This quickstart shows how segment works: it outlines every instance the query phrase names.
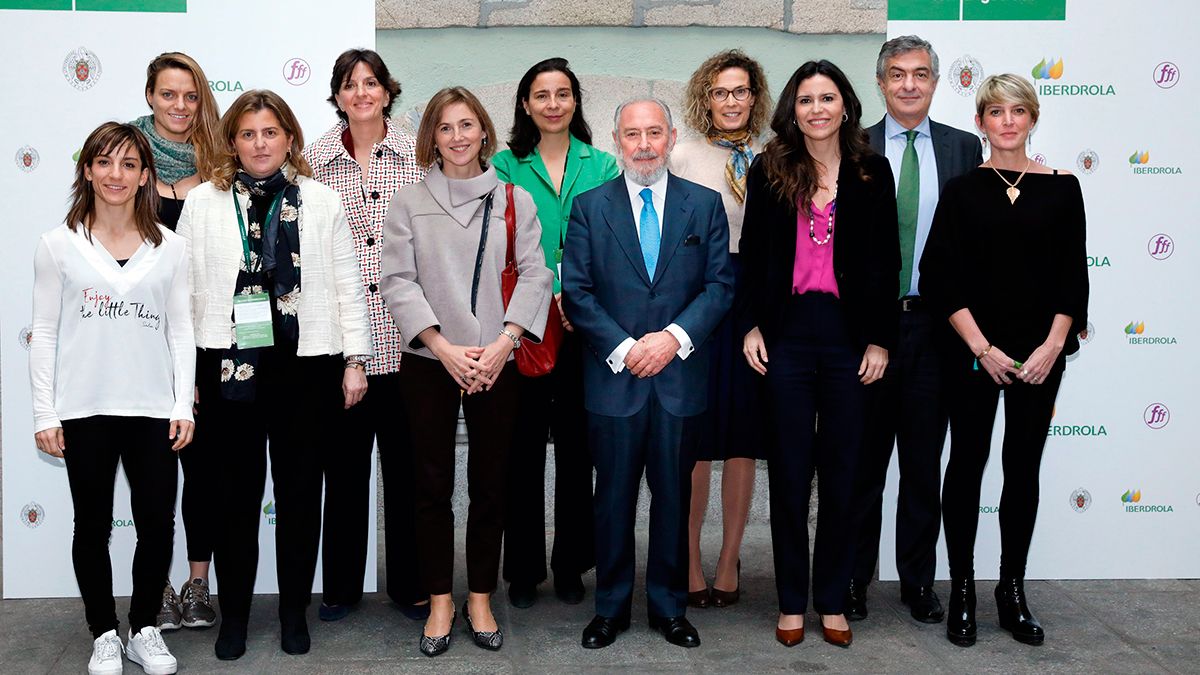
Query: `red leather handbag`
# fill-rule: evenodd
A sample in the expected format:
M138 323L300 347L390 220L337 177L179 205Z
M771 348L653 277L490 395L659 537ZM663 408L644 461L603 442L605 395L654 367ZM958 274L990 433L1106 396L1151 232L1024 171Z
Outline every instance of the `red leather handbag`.
M564 331L557 302L551 299L549 311L541 342L536 344L529 341L522 341L521 347L515 350L515 358L519 372L528 377L539 377L549 374L553 370L564 335ZM516 215L513 195L515 186L511 183L506 183L506 203L505 217L507 236L507 243L505 265L501 275L501 288L504 307L507 309L519 278L514 256L516 229Z

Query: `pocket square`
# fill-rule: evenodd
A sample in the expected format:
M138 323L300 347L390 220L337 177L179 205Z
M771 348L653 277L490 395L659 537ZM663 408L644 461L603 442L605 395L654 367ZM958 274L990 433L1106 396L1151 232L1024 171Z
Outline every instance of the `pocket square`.
M686 237L683 243L684 246L695 246L700 244L700 236L693 234Z

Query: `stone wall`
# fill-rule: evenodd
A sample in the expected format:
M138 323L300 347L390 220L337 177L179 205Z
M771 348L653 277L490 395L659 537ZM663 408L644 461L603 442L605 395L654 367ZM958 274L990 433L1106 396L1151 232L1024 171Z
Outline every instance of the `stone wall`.
M886 0L378 0L376 4L376 26L380 29L523 26L579 26L596 27L691 26L768 28L792 33L811 34L883 33L886 29Z

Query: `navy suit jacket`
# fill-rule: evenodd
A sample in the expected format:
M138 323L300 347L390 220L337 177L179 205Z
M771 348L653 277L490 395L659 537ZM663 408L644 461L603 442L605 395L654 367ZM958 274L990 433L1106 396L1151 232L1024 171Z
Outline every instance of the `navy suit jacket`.
M642 257L641 246L623 175L575 198L566 233L562 271L563 306L567 317L592 352L584 356L585 407L592 413L615 417L633 416L647 404L652 392L667 412L680 417L699 415L707 407L708 338L732 304L734 279L729 259L728 222L719 193L673 175L668 176L659 256L654 280L649 278ZM675 356L655 377L637 378L626 369L615 375L605 360L622 341L665 329L671 322L680 326L692 340L695 350L685 361Z
M972 134L934 121L930 118L930 132L938 175L939 195L949 179L964 174L983 163L981 144L978 138ZM867 129L870 145L877 153L886 157L886 148L884 135L886 117Z

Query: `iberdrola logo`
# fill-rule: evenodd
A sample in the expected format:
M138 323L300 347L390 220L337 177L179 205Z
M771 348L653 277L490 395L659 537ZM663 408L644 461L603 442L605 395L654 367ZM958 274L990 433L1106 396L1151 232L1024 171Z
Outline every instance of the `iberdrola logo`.
M276 523L276 509L273 500L268 502L263 506L262 511L266 519L268 524L273 525Z
M1139 488L1134 490L1127 490L1121 497L1121 501L1124 503L1137 503L1141 501L1141 493Z
M1173 506L1169 504L1141 504L1142 495L1139 488L1132 490L1128 490L1121 496L1121 500L1124 506L1124 511L1128 513L1173 513Z
M1146 330L1145 321L1135 321L1126 325L1124 332L1130 345L1177 345L1177 339L1175 336L1158 334L1160 335L1143 336Z
M1124 328L1124 332L1128 335L1140 335L1144 333L1145 327L1144 322L1131 322Z
M1182 169L1178 166L1149 165L1150 155L1149 151L1136 150L1128 157L1131 172L1135 174L1183 174Z
M1135 151L1129 158L1129 163L1132 165L1144 165L1148 163L1150 155L1148 151Z
M1033 67L1031 73L1034 80L1045 80L1050 79L1057 80L1062 77L1064 71L1063 58L1048 60L1043 58L1037 65Z

